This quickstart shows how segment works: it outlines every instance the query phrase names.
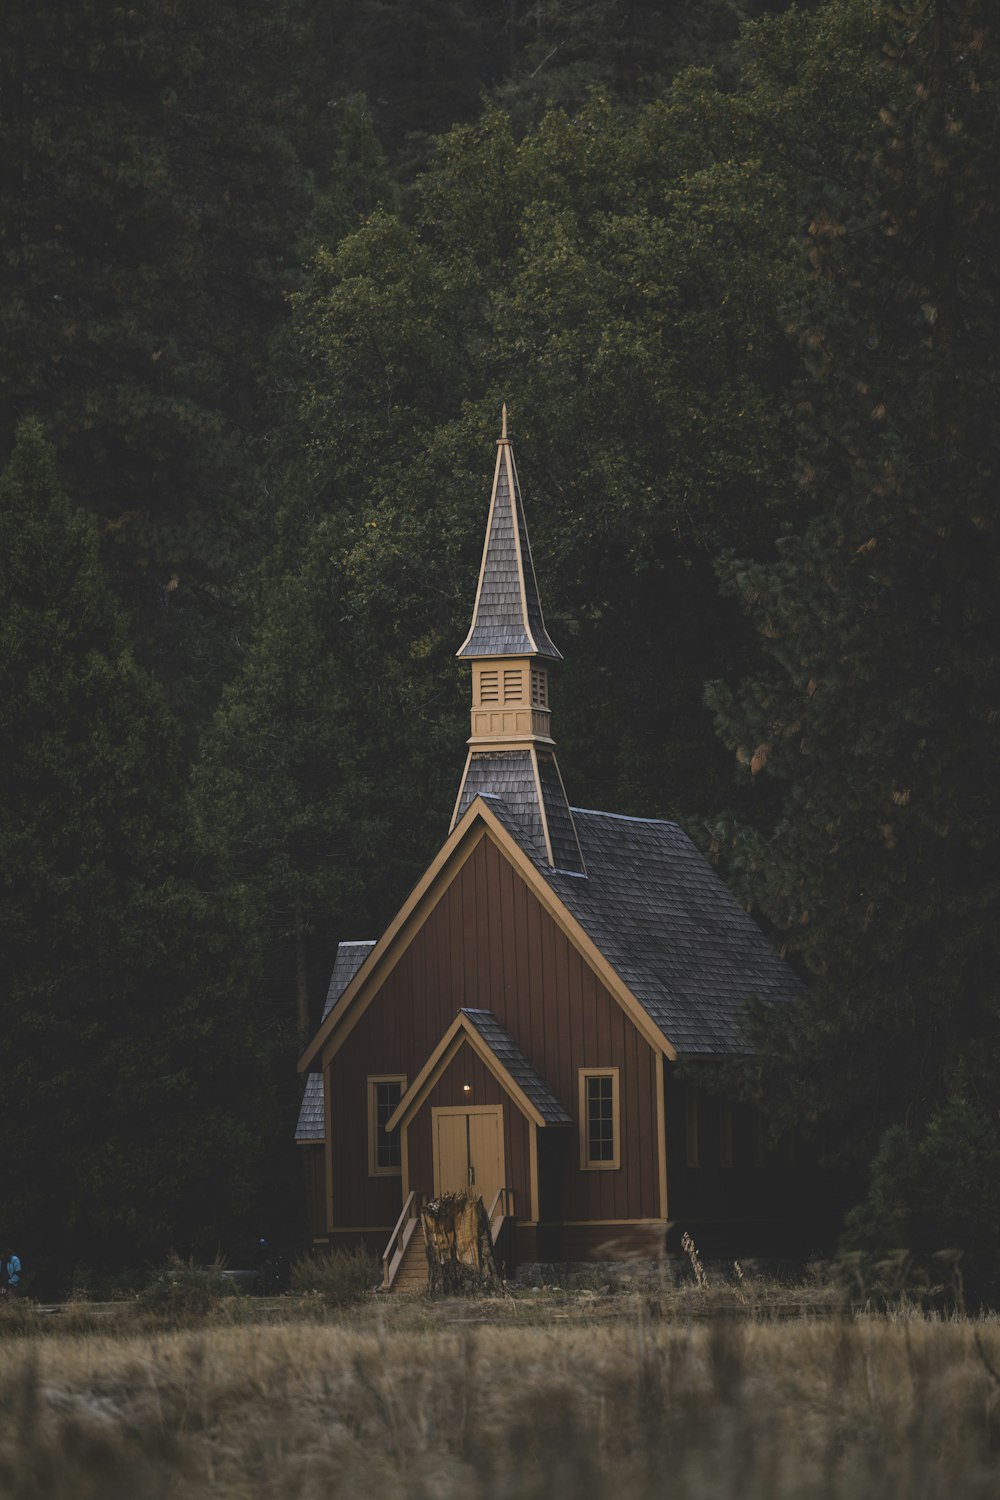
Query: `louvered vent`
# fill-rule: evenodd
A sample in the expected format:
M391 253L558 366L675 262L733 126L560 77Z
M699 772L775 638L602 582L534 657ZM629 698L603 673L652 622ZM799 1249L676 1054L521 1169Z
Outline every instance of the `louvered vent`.
M548 708L548 690L547 673L537 668L532 668L531 675L531 699L533 707Z
M512 669L504 669L503 676L504 699L505 703L522 701L522 674L519 668Z
M485 703L499 703L499 672L495 670L483 670L480 675L480 702Z

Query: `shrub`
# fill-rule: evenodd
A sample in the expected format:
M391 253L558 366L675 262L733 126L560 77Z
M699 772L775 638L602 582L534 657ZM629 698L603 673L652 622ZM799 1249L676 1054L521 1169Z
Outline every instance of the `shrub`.
M152 1273L146 1285L137 1293L136 1304L139 1311L169 1320L180 1321L189 1316L204 1316L224 1301L241 1295L237 1286L225 1275L223 1266L218 1263L206 1267L172 1254L165 1265Z
M358 1300L367 1292L378 1287L381 1281L381 1266L379 1261L363 1249L351 1251L334 1251L329 1254L308 1254L297 1261L292 1267L290 1281L291 1291L318 1294L328 1306L342 1306Z

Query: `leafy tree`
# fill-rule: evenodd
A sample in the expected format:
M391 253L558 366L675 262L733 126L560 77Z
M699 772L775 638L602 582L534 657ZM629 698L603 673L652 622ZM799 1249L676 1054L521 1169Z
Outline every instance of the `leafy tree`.
M290 4L241 3L110 6L99 0L56 0L44 6L11 0L0 21L0 461L9 456L18 421L32 412L45 420L74 498L97 516L120 595L139 624L147 658L166 679L182 675L188 696L224 671L216 616L218 589L230 581L244 551L251 510L249 443L260 423L266 343L282 311L282 290L294 242L293 227L309 205L308 186L291 146L300 104L282 79L299 36Z
M4 767L3 816L0 820L0 1004L4 1222L44 1274L63 1274L75 1262L133 1262L175 1244L209 1249L252 1200L256 1168L251 1110L264 1121L268 1091L258 1070L252 1019L241 1006L245 967L233 936L234 917L204 897L184 865L189 843L178 733L160 691L129 652L121 613L103 577L94 519L71 505L57 483L53 455L36 423L24 424L0 485L0 752Z
M997 157L1000 56L978 0L950 7L927 0L906 12L885 7L858 71L877 69L882 93L864 136L849 142L839 179L828 175L806 235L813 284L791 312L803 351L797 470L804 514L781 535L774 560L727 560L722 575L762 635L772 667L732 693L717 687L712 694L721 732L751 776L776 783L777 813L738 835L736 857L755 909L771 921L813 978L810 1002L769 1032L786 1070L781 1090L791 1111L821 1122L846 1158L862 1164L876 1157L872 1200L857 1221L869 1237L909 1227L918 1248L959 1244L973 1255L978 1277L998 1276L995 1204L968 1165L993 1161L1000 1146L994 1083L1000 1054L997 813L988 770L997 754L1000 641L996 407L998 387ZM849 22L860 8L837 7Z

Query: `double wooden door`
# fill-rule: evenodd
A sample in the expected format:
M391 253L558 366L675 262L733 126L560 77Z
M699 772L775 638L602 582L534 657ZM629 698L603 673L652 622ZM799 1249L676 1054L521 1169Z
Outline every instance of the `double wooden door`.
M503 1130L502 1105L490 1105L432 1109L435 1194L467 1192L481 1196L487 1210L491 1206L497 1191L504 1183Z

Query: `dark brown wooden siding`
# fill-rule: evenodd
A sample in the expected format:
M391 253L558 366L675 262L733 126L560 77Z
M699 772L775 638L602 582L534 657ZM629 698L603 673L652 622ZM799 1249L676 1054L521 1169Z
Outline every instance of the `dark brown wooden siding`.
M413 1079L461 1007L492 1009L562 1104L577 1117L580 1067L616 1067L620 1070L621 1166L618 1170L580 1171L576 1133L562 1156L560 1217L568 1221L655 1218L659 1215L655 1099L655 1057L652 1049L492 840L486 836L459 869L331 1064L329 1082L333 1114L333 1225L383 1224L390 1230L400 1209L390 1179L368 1178L366 1080L370 1074L401 1072ZM429 1169L411 1143L411 1187L433 1189Z

